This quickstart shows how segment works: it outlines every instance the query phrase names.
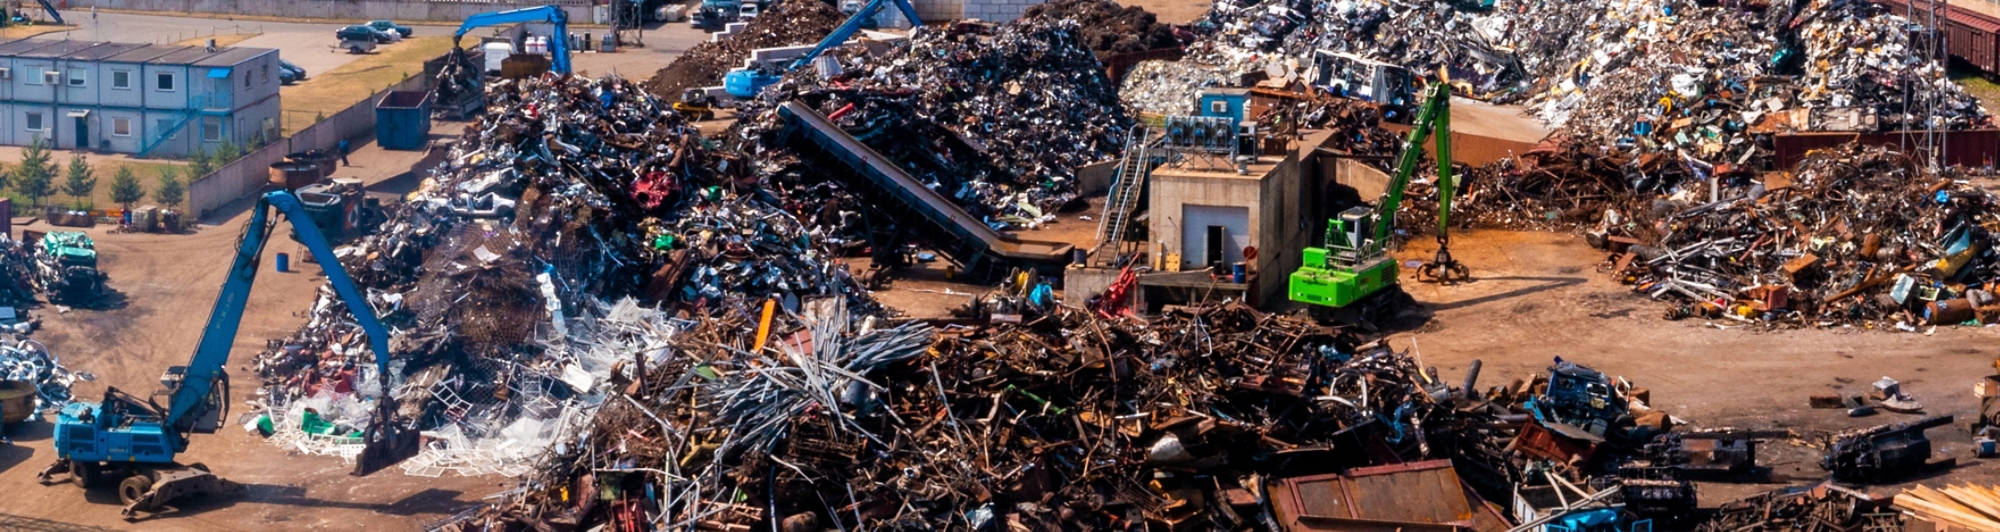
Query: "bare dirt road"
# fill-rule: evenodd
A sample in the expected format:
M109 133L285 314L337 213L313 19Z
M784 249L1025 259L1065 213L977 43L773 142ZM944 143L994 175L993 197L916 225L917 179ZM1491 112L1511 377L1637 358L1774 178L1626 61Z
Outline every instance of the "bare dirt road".
M1586 246L1578 236L1552 233L1481 231L1453 236L1453 255L1470 266L1477 282L1449 287L1421 284L1405 271L1405 289L1435 312L1434 320L1417 330L1393 335L1392 345L1419 347L1422 359L1456 383L1473 359L1483 360L1482 386L1501 385L1547 369L1556 357L1584 364L1651 390L1654 406L1702 428L1728 427L1794 431L1799 440L1773 442L1760 450L1762 463L1773 467L1774 482L1803 482L1826 478L1816 465L1819 451L1799 445L1831 431L1918 419L1916 415L1887 413L1865 418L1847 418L1842 410L1809 410L1807 396L1828 391L1859 395L1880 377L1890 376L1926 405L1926 413L1958 415L1955 426L1928 431L1942 455L1956 457L1961 465L1940 477L1921 478L1932 486L1945 480L2000 483L2000 466L1971 457L1971 435L1965 426L1979 410L1971 388L1983 376L1994 373L1993 328L1940 328L1929 334L1842 329L1764 331L1702 320L1664 321L1665 306L1614 282L1595 269L1603 254ZM1754 492L1765 486L1703 485L1701 503L1711 505ZM1435 243L1421 239L1399 254L1406 259L1427 259L1435 252Z

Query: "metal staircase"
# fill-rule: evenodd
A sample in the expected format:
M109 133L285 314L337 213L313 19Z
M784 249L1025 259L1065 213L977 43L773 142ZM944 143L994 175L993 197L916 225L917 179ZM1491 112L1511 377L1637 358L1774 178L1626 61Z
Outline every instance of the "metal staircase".
M166 141L175 135L197 116L198 112L194 109L187 109L164 131L157 134L136 153L134 157L144 158Z
M1116 179L1106 200L1098 232L1098 245L1092 250L1091 264L1103 266L1115 266L1118 250L1127 231L1130 217L1144 190L1152 165L1152 150L1160 145L1163 139L1154 137L1151 129L1143 124L1134 127L1117 171Z

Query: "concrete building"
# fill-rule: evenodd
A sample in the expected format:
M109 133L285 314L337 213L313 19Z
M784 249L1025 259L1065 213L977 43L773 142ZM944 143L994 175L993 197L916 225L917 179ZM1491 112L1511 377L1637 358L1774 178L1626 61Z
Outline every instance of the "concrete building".
M279 102L276 49L226 48L212 51L202 47L38 40L19 40L0 44L0 144L27 145L40 136L59 149L82 149L154 156L186 156L197 148L213 152L227 142L242 147L278 139Z
M1363 194L1379 194L1388 176L1354 160L1333 156L1320 149L1332 139L1331 131L1311 130L1284 142L1284 150L1265 153L1238 170L1222 166L1197 163L1158 166L1149 173L1143 218L1148 238L1143 247L1151 272L1137 276L1136 296L1128 301L1140 312L1156 312L1161 305L1234 299L1268 311L1290 307L1286 293L1289 274L1300 266L1302 249L1320 243L1329 213L1356 204ZM1108 287L1120 273L1116 268L1073 266L1065 272L1065 304L1079 304ZM1245 275L1241 282L1234 280L1234 267L1241 262Z

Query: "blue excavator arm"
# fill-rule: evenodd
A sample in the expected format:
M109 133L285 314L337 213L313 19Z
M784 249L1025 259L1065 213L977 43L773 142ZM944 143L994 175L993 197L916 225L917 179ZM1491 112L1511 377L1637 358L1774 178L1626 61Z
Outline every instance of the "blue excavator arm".
M259 267L261 254L276 225L269 215L273 207L291 221L298 239L313 256L364 332L374 353L383 391L381 404L393 402L387 392L389 351L387 331L354 281L343 269L331 246L297 198L288 192L280 190L264 194L253 209L216 302L180 386L172 393L164 424L181 434L189 433L214 390L232 347ZM187 439L178 438L183 448Z
M888 3L893 3L915 28L923 25L914 7L906 0L870 0L867 4L825 37L811 50L785 66L782 71L775 73L766 73L756 69L739 69L728 72L725 76L725 90L732 96L738 98L752 98L765 87L778 81L782 74L810 63L828 50L845 42L861 29L866 21L876 16Z
M914 7L906 0L872 0L817 44L815 48L791 63L787 70L795 69L808 64L826 51L844 42L860 30L865 21L875 16L883 9L885 4L893 3L915 27L921 27L922 23Z
M567 14L562 8L555 6L542 6L479 14L468 17L454 34L454 48L458 47L458 41L467 33L476 28L528 22L545 22L554 26L554 34L550 40L551 68L555 73L568 74L572 72L570 64L569 35L567 29Z
M38 2L52 21L59 25L67 24L59 13L56 7L47 0L38 0Z

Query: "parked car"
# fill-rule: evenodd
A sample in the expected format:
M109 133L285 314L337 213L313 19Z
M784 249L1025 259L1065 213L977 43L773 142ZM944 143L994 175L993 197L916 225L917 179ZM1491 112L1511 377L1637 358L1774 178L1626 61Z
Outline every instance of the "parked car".
M738 13L738 20L747 22L753 19L759 15L761 11L760 6L754 2L747 2L740 6Z
M335 35L343 41L366 40L378 43L388 43L394 39L387 33L365 25L351 25L337 31Z
M411 37L414 29L409 26L397 24L391 20L373 20L366 25L380 31L389 32L393 32L402 37Z
M286 60L280 59L280 79L282 84L290 84L307 79L307 75L306 70Z

